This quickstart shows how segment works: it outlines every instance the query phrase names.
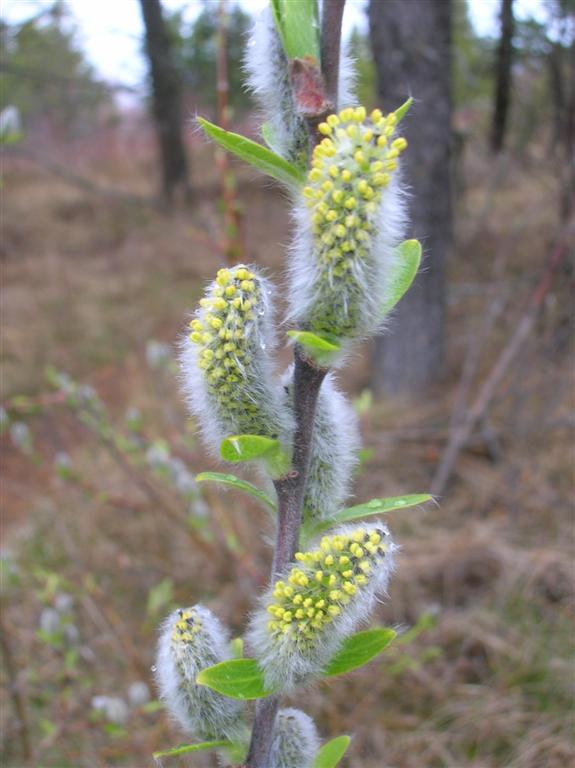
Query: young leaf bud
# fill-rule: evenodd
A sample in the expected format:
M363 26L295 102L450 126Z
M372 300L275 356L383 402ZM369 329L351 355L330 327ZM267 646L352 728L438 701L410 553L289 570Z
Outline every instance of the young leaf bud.
M344 395L336 388L333 374L328 374L321 387L317 403L314 428L310 452L310 463L304 501L304 513L307 518L324 519L329 517L341 508L348 495L353 471L356 465L360 446L360 436L357 416L353 408ZM288 396L290 407L292 402L292 391L293 365L283 375L283 384Z
M259 104L265 126L264 132L273 150L294 164L305 167L308 160L308 133L304 121L297 111L295 106L289 72L289 63L283 50L270 7L256 16L246 51L245 64L248 80L248 85ZM348 107L357 102L354 94L355 78L354 65L346 43L341 45L338 105Z
M305 166L307 158L308 137L304 121L296 112L290 83L288 62L281 43L270 8L266 8L256 18L246 51L245 66L248 78L248 85L260 106L264 123L268 126L270 142L274 151L296 165Z
M333 535L324 536L316 549L295 554L296 562L282 580L276 582L263 598L259 609L252 618L248 632L248 641L264 673L266 684L271 688L287 691L318 676L345 640L370 613L377 596L385 591L393 568L393 554L395 549L386 526L381 523L368 523L360 525L340 527Z
M169 615L161 629L156 665L156 678L161 697L170 713L179 723L184 731L200 739L239 739L243 730L241 719L242 703L223 696L204 686L197 685L195 681L199 671L230 658L228 635L219 620L205 607L197 605L191 608L176 611Z
M254 268L239 265L228 269L220 269L215 280L208 288L190 325L192 332L185 341L180 359L183 373L183 386L190 409L197 418L207 443L217 456L222 439L235 434L250 434L283 440L290 429L290 416L282 404L282 387L274 381L269 354L274 345L274 329L270 285Z
M363 107L343 109L338 115L331 115L318 129L326 136L314 149L312 166L297 215L299 229L291 263L290 318L299 328L342 341L358 338L375 331L381 323L381 307L389 288L391 269L397 256L394 250L402 239L404 219L404 204L397 180L397 158L407 145L403 138L393 138L397 116L393 113L384 118L377 109L368 118Z
M272 739L272 743L269 761L269 768L312 768L315 756L319 749L319 739L314 722L309 716L300 710L287 708L279 711L275 722Z

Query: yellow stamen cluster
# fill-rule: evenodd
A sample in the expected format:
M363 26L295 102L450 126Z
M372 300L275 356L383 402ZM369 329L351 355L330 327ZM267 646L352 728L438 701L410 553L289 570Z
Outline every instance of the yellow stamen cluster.
M220 269L209 295L200 300L200 311L190 324L191 329L190 340L199 347L198 365L203 370L210 394L214 395L219 406L230 412L249 416L257 412L257 405L238 397L238 389L249 382L250 368L254 354L254 344L258 343L253 329L258 316L264 313L261 283L253 272L243 266L230 269Z
M175 623L172 634L172 642L175 644L192 642L196 634L201 630L202 626L201 620L197 612L192 609L178 610L178 621Z
M316 550L296 553L295 558L301 565L292 567L286 581L277 581L273 589L274 602L267 607L270 618L267 628L275 639L287 634L298 645L307 645L315 634L339 616L344 608L366 587L370 576L386 553L385 534L383 530L359 528L349 535L342 534L324 537Z
M355 280L356 264L366 261L369 241L374 233L374 219L383 191L389 185L393 172L398 168L398 157L408 144L404 138L393 138L396 128L397 118L394 112L384 117L380 110L375 110L367 117L365 107L343 109L338 115L332 114L319 126L319 130L325 137L315 148L307 185L303 190L305 201L310 210L313 234L326 291L337 296L339 290ZM344 312L337 301L332 310L326 313L331 301L326 293L326 302L319 301L316 315L312 320L312 329L342 335L353 332L357 324L357 307L353 306L354 300L361 301L361 290L356 290L350 304L350 296L342 302Z

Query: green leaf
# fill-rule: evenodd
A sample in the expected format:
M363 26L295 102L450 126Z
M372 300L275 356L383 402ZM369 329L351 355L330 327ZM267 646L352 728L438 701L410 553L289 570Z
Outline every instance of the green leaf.
M422 247L418 240L406 240L397 247L398 258L393 268L390 281L390 294L382 306L382 314L385 315L397 304L413 283L421 262Z
M170 749L152 753L155 760L166 757L173 757L195 752L231 746L232 743L226 740L219 741L210 741L187 745L183 745Z
M279 154L277 150L278 145L276 136L270 123L266 122L261 125L260 132L262 137L269 149L275 153L275 154Z
M414 494L404 496L375 499L368 502L344 509L336 513L328 520L310 521L304 528L304 538L307 540L335 526L363 518L387 513L396 509L413 507L432 500L432 496L428 494Z
M400 122L412 106L413 102L413 98L411 97L395 111L396 119L397 117L396 126Z
M288 59L302 58L310 56L319 61L320 53L318 0L272 0L271 5L277 29L285 52Z
M302 171L266 147L238 134L227 131L211 123L203 118L197 118L198 122L205 133L225 149L256 168L279 181L291 187L299 188L303 183L305 175Z
M396 635L395 630L384 628L379 628L359 632L346 639L341 649L331 660L323 672L324 676L330 677L340 675L362 666L369 662L389 645Z
M346 735L341 735L325 743L318 752L315 758L313 768L335 768L345 754L351 741L350 737Z
M289 461L278 440L256 435L234 435L223 440L220 447L220 454L223 459L231 463L237 463L256 460L262 460L266 463L268 470L273 477L280 477L289 470Z
M232 487L242 491L250 495L255 498L273 511L276 511L276 506L273 500L265 493L252 484L239 478L232 474L213 472L202 472L195 477L197 483L206 482L213 482L218 483Z
M307 331L291 330L287 332L287 336L305 349L316 363L320 365L329 365L340 350L340 346L336 341L323 336Z
M242 700L250 700L262 698L272 694L271 690L266 689L263 674L257 663L254 659L243 658L226 661L205 669L197 676L196 681L199 685L203 685L210 688L227 697Z

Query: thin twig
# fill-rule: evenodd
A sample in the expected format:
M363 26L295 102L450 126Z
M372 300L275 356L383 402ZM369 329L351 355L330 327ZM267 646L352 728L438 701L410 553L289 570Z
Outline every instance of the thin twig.
M278 523L272 570L272 582L282 575L292 561L298 546L304 495L307 477L317 398L327 370L318 368L302 355L300 348L295 347L294 395L294 414L296 423L293 449L292 472L274 483L278 499ZM322 139L316 128L329 111L337 110L337 93L342 14L346 0L327 0L324 4L321 35L321 72L310 67L309 62L298 60L291 62L291 80L296 107L307 123L310 151ZM269 755L274 725L281 698L275 694L258 702L246 768L269 768ZM317 104L316 110L310 109L311 104Z

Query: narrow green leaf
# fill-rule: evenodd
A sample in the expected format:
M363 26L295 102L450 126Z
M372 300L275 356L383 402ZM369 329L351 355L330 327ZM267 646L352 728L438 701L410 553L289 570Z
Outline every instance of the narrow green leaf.
M301 58L310 56L319 61L320 54L319 17L318 4L317 0L271 0L271 7L277 30L281 40L283 49L288 59Z
M299 169L266 147L238 134L227 131L211 123L203 118L197 118L198 122L205 133L225 149L256 168L279 181L291 187L299 188L303 182L305 177L304 173Z
M400 122L407 113L411 107L413 103L413 99L411 96L410 98L396 110L395 109L395 114L397 119L396 126Z
M267 122L262 124L260 129L261 135L266 144L270 150L274 152L275 154L279 154L277 150L278 145L276 137L272 127L270 123Z
M394 266L394 269L391 275L390 295L384 303L382 307L382 314L385 315L396 305L411 286L419 268L421 261L422 248L418 240L406 240L397 247L398 258Z
M255 498L273 511L277 510L273 500L265 493L249 482L241 479L232 474L213 472L202 472L195 477L197 483L206 482L213 482L232 487L242 491Z
M170 749L152 753L155 760L166 757L173 757L195 752L231 746L232 743L226 740L222 740L220 741L213 741L197 743L197 744L184 745Z
M263 460L272 477L280 477L289 470L289 461L278 440L256 435L236 435L224 439L220 446L220 454L223 459L231 463L237 463L255 460Z
M262 672L254 659L235 659L223 662L203 670L196 678L197 683L210 688L227 697L242 700L250 700L262 698L269 695L273 692L266 689Z
M375 499L368 502L344 509L336 513L329 520L313 521L306 527L305 534L307 539L319 534L335 526L363 518L387 513L396 509L413 507L432 500L432 496L428 494L413 494L404 496Z
M306 349L311 358L319 365L329 365L340 350L340 345L334 340L328 338L308 331L291 330L287 332L287 336Z
M355 634L347 639L340 650L330 661L323 673L327 677L340 675L362 666L367 663L385 649L397 634L394 630L385 628L365 630Z
M335 768L345 754L351 741L350 737L346 735L341 735L325 743L318 752L315 758L313 768Z
M264 457L279 450L280 445L278 440L273 439L257 435L235 435L224 439L220 447L220 454L223 459L230 462L238 463Z

